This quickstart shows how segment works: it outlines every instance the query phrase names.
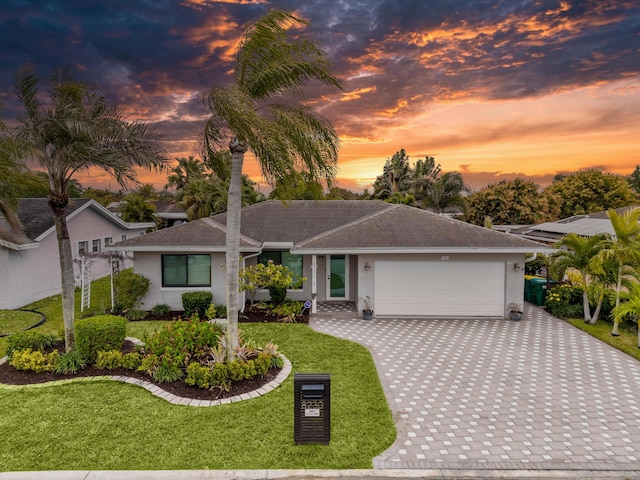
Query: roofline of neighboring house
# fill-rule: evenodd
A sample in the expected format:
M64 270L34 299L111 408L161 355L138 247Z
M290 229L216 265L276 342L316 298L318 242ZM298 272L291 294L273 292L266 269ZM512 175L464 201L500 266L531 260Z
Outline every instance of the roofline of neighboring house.
M67 220L68 221L81 213L88 208L92 208L102 215L102 216L123 228L129 230L153 228L155 227L155 223L151 222L131 222L133 223L126 222L94 200L90 199L85 204L66 216ZM38 242L54 232L55 232L55 224L45 231L34 240Z
M140 252L154 252L158 253L179 252L189 252L212 253L223 253L227 251L225 246L212 247L208 246L136 246L128 245L118 246L111 245L102 249L105 251ZM240 251L253 253L262 251L262 247L248 246L240 246Z
M188 218L186 214L187 213L159 213L157 212L154 214L160 218L167 219L186 219Z
M402 253L413 254L470 254L477 253L484 254L488 253L503 254L520 254L541 253L545 254L554 252L558 249L542 246L529 248L517 247L431 247L413 247L409 248L387 247L375 247L345 248L341 249L331 248L292 248L291 252L297 254L318 254L322 255L333 254L384 254L389 253L398 254Z
M32 242L23 244L18 244L4 240L0 239L0 246L13 250L19 251L37 248L40 244L36 242Z

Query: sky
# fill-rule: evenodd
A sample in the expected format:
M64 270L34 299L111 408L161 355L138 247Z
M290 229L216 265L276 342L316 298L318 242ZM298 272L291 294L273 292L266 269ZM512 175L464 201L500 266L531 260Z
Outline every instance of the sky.
M330 57L335 75L344 82L343 92L312 84L305 91L307 101L333 124L341 139L336 185L358 192L370 187L387 159L403 147L413 162L428 155L435 157L445 171L459 171L472 189L516 177L531 179L544 188L557 174L592 168L629 175L640 162L640 2L634 0L229 0L1 0L0 5L0 100L4 105L1 117L9 123L20 113L13 88L16 70L29 61L43 80L41 88L46 93L46 80L55 68L71 67L77 78L97 84L108 99L120 105L128 119L153 124L161 131L170 159L200 154L197 140L209 113L201 101L203 92L232 81L234 51L243 32L272 7L294 11L311 22L304 30L294 32L318 43ZM91 171L77 177L84 186L117 189L116 183L100 172ZM268 191L254 159L248 158L243 170ZM161 188L166 182L166 175L141 172L138 179Z

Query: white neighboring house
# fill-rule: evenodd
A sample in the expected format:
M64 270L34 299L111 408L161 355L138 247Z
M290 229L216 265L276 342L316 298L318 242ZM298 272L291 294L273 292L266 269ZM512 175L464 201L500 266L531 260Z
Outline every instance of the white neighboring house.
M24 232L17 232L11 229L4 218L0 215L0 309L9 309L18 308L46 297L61 293L61 280L58 247L53 215L45 198L20 199L18 215L24 226ZM67 221L74 259L79 260L83 257L90 258L110 244L144 235L148 228L154 228L154 223L126 223L92 199L71 199L67 209ZM91 263L91 278L96 279L111 273L108 260L97 257ZM74 274L76 285L80 286L80 262L74 262ZM131 260L125 262L125 268L132 266Z
M366 298L377 316L507 317L509 303L523 304L524 280L524 262L534 253L549 253L555 250L542 244L469 224L415 208L378 201L330 201L268 201L242 208L240 249L244 266L271 261L285 265L299 277L307 278L301 285L288 291L289 298L311 301L314 314L317 302L346 301L358 304L358 311L362 310ZM167 304L174 310L182 310L181 296L185 291L210 290L216 305L225 304L225 242L226 214L220 214L113 244L107 250L136 252L134 270L151 280L151 288L143 300L145 305ZM260 292L261 299L267 292Z

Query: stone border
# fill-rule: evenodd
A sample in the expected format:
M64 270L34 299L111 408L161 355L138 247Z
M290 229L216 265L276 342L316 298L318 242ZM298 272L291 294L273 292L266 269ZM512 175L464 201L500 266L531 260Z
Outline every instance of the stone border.
M160 386L144 380L120 375L112 376L108 375L87 377L80 377L69 379L65 379L42 383L23 385L10 385L0 383L0 390L17 390L39 388L74 383L81 383L108 380L117 381L141 387L147 390L154 395L171 403L176 405L180 405L198 407L207 407L234 403L259 397L268 393L275 389L287 379L291 372L292 366L288 358L281 354L280 355L284 362L283 368L275 379L271 381L254 391L231 397L215 400L203 400L180 397L163 390ZM8 357L6 356L0 359L0 364L7 363ZM136 343L140 341L131 337L126 339Z

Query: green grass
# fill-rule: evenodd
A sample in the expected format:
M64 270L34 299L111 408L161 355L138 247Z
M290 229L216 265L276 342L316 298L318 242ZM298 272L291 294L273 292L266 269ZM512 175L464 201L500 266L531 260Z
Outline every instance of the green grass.
M579 329L584 331L619 350L621 350L640 361L640 348L638 348L638 333L636 325L632 324L620 325L619 331L620 335L616 337L611 335L612 323L607 321L599 320L594 326L584 322L584 319L570 319L565 320Z
M11 334L23 331L39 322L41 320L41 316L36 313L16 310L0 310L0 334Z
M103 381L0 391L0 471L103 469L339 469L372 468L372 458L384 451L395 440L395 427L370 353L360 345L316 332L302 324L241 324L242 335L259 343L274 341L293 364L293 372L331 373L331 441L329 446L293 444L293 373L279 388L259 398L230 405L203 408L172 405L137 387L117 382ZM55 296L30 306L44 312L49 320L36 330L57 333L62 327L60 296ZM141 321L128 323L127 335L141 338L161 327L162 322ZM107 307L101 299L109 298L108 279L93 283L94 310ZM0 345L4 352L6 341Z

